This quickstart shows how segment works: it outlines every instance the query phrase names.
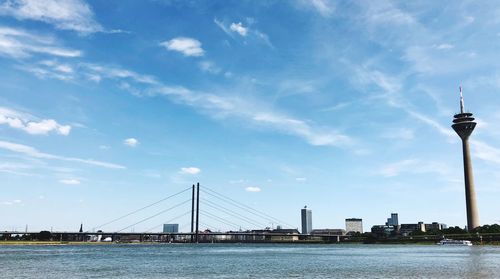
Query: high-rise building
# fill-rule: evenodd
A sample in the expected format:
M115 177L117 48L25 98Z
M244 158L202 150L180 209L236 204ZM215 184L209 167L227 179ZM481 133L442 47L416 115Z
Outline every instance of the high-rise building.
M301 210L301 218L302 230L302 234L310 234L310 233L312 230L312 211L306 208L308 207L306 206L302 209Z
M398 213L391 213L391 217L389 218L387 218L386 226L393 226L397 227L399 225L398 218Z
M166 233L178 233L179 231L179 224L164 224L163 227L163 232Z
M468 140L476 125L474 121L473 114L469 112L465 112L462 91L460 86L460 113L454 115L453 123L452 127L462 140L464 174L466 203L467 219L467 229L470 231L479 226L480 226L477 205L473 174L469 148L469 142Z
M362 219L358 218L348 218L346 219L345 220L346 232L348 233L352 233L356 232L363 233Z

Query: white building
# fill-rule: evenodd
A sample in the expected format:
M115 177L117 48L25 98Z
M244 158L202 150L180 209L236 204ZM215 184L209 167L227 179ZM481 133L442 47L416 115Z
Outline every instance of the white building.
M346 220L345 218L346 232L348 233L352 233L356 232L363 233L362 219L358 218L347 218Z

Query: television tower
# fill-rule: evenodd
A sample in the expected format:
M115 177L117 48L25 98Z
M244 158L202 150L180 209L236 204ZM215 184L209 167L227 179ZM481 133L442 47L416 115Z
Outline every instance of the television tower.
M460 86L460 113L454 115L453 123L452 127L462 140L464 169L465 191L466 199L467 221L467 229L470 231L480 226L476 198L471 160L468 140L476 125L474 121L473 114L464 110L464 103L462 89Z

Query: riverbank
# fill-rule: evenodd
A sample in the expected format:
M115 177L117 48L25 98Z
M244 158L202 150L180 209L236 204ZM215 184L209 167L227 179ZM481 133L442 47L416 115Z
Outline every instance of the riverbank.
M155 245L178 244L191 244L189 243L179 243L157 242L92 242L70 241L21 241L10 240L6 241L0 241L0 246L24 246L28 245L41 246L68 245ZM429 245L435 245L437 242L428 241L424 242L422 241L418 242L398 241L388 241L368 243L358 242L341 242L335 243L313 242L307 242L301 241L291 242L278 241L274 242L262 242L244 243L247 244L294 244L298 245L309 244L328 244L335 245L337 244L352 245L414 245L422 246ZM500 241L494 241L492 242L473 242L473 246L500 246ZM219 242L216 244L242 244L242 242ZM203 245L203 242L199 243Z

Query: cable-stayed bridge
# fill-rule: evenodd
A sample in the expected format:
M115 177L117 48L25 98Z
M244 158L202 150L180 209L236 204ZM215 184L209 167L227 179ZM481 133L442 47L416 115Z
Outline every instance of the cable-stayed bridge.
M199 183L145 205L115 217L103 223L93 226L91 230L70 232L55 231L50 233L51 239L58 241L87 241L156 242L231 242L296 241L318 239L322 241L339 241L341 236L333 235L317 235L313 236L300 234L294 226L267 213L247 205L205 186L201 187ZM27 235L34 239L42 239L41 232L0 232L4 235ZM162 232L163 224L169 224L174 223L179 224L182 232ZM277 229L273 228L276 223Z

